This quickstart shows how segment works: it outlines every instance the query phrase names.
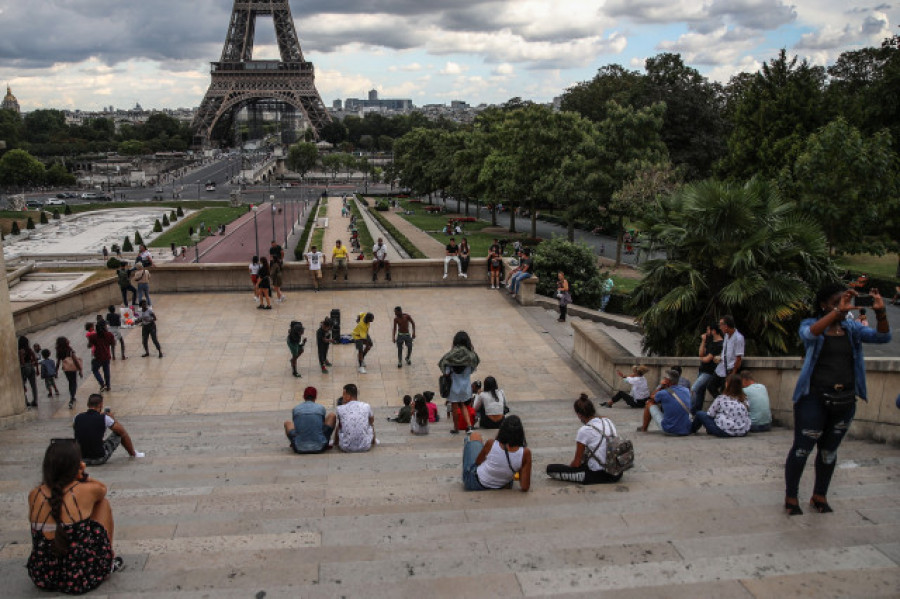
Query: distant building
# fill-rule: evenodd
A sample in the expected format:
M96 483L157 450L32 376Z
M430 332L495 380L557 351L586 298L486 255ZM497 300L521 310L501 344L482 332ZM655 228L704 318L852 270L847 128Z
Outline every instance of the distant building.
M336 111L341 111L343 108L343 103L341 99L337 99L332 102L334 103L333 104L332 109Z
M373 89L369 91L368 95L368 99L370 102L379 100L378 99L378 93L376 89Z
M349 113L380 112L410 112L414 107L411 99L379 99L377 90L373 89L368 92L368 99L347 98L344 102L343 110ZM341 110L336 105L334 110Z
M0 104L0 109L11 110L20 115L20 107L16 97L12 95L11 90L8 84L6 95L3 100Z

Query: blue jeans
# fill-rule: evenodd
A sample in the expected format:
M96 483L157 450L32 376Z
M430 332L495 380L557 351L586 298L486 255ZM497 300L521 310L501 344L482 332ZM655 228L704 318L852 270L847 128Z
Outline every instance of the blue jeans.
M692 426L692 433L696 433L701 427L705 427L708 433L717 437L728 438L733 437L717 426L714 418L710 416L704 411L698 411L695 416Z
M703 404L707 390L716 377L715 373L700 373L697 379L691 388L691 399L692 397L691 410L695 415L698 411L702 410Z
M606 294L602 296L601 300L601 304L600 311L605 311L611 296L610 294Z
M101 361L96 359L92 359L91 369L94 376L102 388L103 387L108 387L110 383L110 360ZM101 368L102 368L105 379L101 377L100 372Z
M477 467L475 462L484 445L482 441L473 441L466 438L464 444L462 464L462 477L465 490L470 491L475 491L486 490L487 488L481 485L477 477Z
M533 276L530 272L521 272L513 275L511 279L510 286L510 293L514 295L518 293L522 281Z
M137 290L137 303L140 304L141 299L145 298L148 306L153 305L150 299L149 290L149 283L139 283Z
M808 395L802 396L794 405L794 443L787 457L785 468L786 498L797 498L799 484L807 459L813 448L817 448L813 494L826 497L837 461L837 450L847 432L855 414L855 405L842 414L831 413L826 409L820 392L812 391Z

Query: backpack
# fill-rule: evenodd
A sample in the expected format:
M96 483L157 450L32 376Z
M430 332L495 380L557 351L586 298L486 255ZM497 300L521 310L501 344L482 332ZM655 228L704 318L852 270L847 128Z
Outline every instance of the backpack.
M621 475L624 471L632 468L634 464L634 451L632 441L616 436L608 436L605 432L598 429L592 426L606 441L606 460L603 467L606 472L613 476ZM585 463L590 459L595 456L595 452L599 450L600 444L594 450L586 446L586 452Z
M296 344L300 344L303 337L304 329L302 322L298 321L291 321L288 334L288 340L292 343Z

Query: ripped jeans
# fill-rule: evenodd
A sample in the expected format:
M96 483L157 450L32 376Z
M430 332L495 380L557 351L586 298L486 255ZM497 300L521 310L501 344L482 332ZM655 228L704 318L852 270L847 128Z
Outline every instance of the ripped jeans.
M787 457L785 468L786 497L796 499L798 495L799 484L807 459L813 448L817 448L815 463L815 479L813 494L825 497L837 462L837 450L847 431L855 414L855 405L842 414L833 414L826 409L820 393L811 390L809 394L801 397L794 405L794 443Z

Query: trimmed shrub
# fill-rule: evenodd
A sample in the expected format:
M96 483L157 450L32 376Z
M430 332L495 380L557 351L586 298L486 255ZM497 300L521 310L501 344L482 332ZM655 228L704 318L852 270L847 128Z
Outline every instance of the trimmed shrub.
M122 249L123 252L130 252L134 251L134 247L129 237L125 237L121 250Z
M178 220L178 216L174 210L172 210L169 215L169 218L170 222L175 222Z
M31 229L31 230L35 229L36 226L34 221L32 217L30 216L27 218L26 229Z
M58 209L54 209L52 214L52 218L56 220L62 219L60 213Z
M153 229L153 232L159 233L163 231L162 225L159 219L156 219Z
M555 237L541 243L534 253L534 273L539 279L537 292L544 296L555 297L557 276L558 271L564 272L569 282L573 302L581 306L599 310L602 294L602 285L601 274L592 248L582 242L572 243L561 237Z
M21 233L18 222L17 221L13 221L10 234L13 235L18 235Z
M167 227L170 225L170 221L169 220L168 215L164 214L162 220L162 226Z
M178 217L182 217L184 216L184 212L181 206L179 205L177 208L177 209L176 213Z
M144 242L141 235L139 231L135 231L134 240L135 247L136 246L142 245L145 243Z
M71 207L67 204L65 207L64 212L65 215L71 215L72 213Z
M47 214L45 211L41 211L40 214L40 223L43 224L48 224L48 219Z
M128 264L121 261L115 257L110 257L106 264L107 268L112 269L118 269L121 264Z

